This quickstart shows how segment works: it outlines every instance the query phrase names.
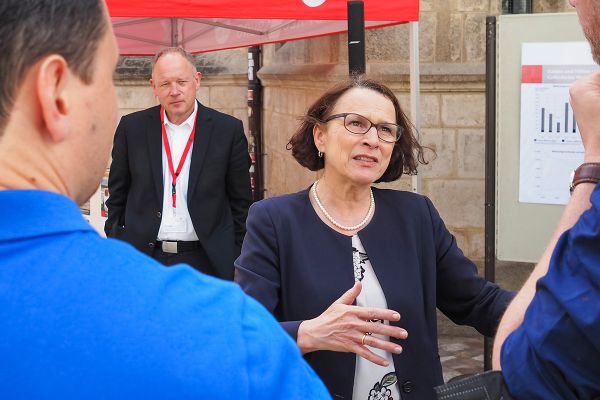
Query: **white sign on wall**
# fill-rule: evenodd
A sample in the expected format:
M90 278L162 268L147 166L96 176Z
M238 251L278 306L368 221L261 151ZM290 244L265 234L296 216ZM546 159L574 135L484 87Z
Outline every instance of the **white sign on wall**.
M569 196L570 173L583 162L583 149L575 116L569 102L569 87L574 81L597 70L597 66L593 60L588 42L561 42L557 43L522 43L522 64L521 102L519 202L549 204L566 204Z

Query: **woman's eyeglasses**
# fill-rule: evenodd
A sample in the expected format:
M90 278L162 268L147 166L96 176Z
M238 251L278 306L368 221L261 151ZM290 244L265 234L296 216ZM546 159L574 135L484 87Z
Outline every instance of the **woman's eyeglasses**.
M375 124L365 117L359 114L353 113L341 113L332 115L325 119L324 122L328 122L337 118L344 118L344 127L350 132L354 134L365 134L374 126L375 126L379 139L385 142L393 143L399 140L401 136L402 127L399 125L391 123L383 123Z

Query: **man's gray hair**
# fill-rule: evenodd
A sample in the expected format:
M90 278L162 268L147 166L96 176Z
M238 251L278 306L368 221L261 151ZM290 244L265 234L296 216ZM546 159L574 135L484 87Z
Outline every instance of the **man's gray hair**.
M153 57L152 62L152 70L154 70L154 67L157 62L163 55L171 53L175 53L179 54L190 62L196 71L196 65L195 61L194 56L182 48L180 47L168 47L162 49Z

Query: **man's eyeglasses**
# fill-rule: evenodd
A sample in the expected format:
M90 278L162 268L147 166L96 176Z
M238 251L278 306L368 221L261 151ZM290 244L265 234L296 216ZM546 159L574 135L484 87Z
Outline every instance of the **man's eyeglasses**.
M328 122L337 118L344 118L344 127L350 132L354 134L365 134L374 126L375 126L379 139L385 142L394 143L400 139L402 131L402 127L399 125L391 123L383 123L375 124L365 117L359 114L353 113L341 113L332 115L325 119L324 122Z

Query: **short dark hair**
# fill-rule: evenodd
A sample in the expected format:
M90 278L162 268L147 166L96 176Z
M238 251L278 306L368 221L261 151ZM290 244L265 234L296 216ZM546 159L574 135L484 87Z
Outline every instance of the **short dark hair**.
M301 125L293 135L287 145L287 149L292 151L294 158L303 166L312 171L317 171L324 168L324 159L318 157L313 135L313 129L316 124L321 123L329 116L336 103L343 94L354 88L363 88L375 91L381 94L392 102L395 110L396 118L395 123L401 126L401 138L394 144L389 165L385 172L376 182L389 182L399 179L403 173L416 174L418 163L427 164L424 158L423 148L418 142L415 136L413 126L401 108L399 102L391 89L379 82L367 78L363 75L353 76L346 82L337 85L330 89L311 105L306 114L302 118Z
M7 123L19 87L28 70L42 58L51 54L60 54L67 62L70 69L86 84L90 83L93 74L94 56L100 41L108 28L105 19L104 0L0 0L0 133Z

